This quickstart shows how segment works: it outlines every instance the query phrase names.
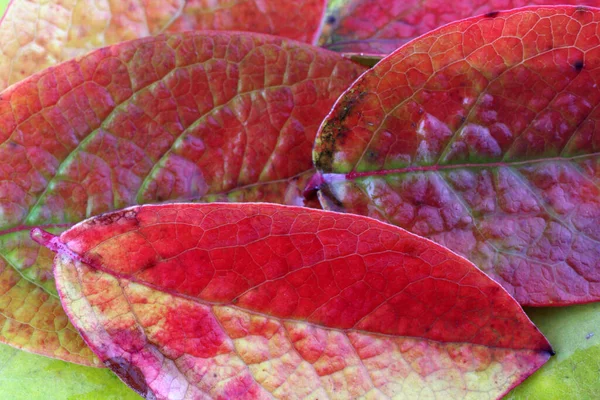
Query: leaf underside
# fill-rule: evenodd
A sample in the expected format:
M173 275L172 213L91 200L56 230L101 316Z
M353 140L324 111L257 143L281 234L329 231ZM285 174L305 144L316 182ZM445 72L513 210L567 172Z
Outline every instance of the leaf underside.
M155 35L165 32L179 32L191 30L235 30L271 34L314 44L318 37L327 0L299 0L291 1L269 0L231 0L225 1L199 0L93 0L75 1L53 0L12 0L0 24L0 90L50 66L83 54L94 49L124 41Z
M175 201L265 201L301 205L304 186L312 175L310 153L318 126L339 95L364 69L334 53L296 42L263 35L213 32L174 34L137 40L97 50L84 57L46 70L0 93L0 312L0 341L34 352L86 364L95 362L60 308L51 271L51 254L29 239L29 230L36 226L60 232L75 223L93 215L139 203Z
M336 104L317 137L313 158L318 169L325 174L320 196L324 208L367 215L390 222L442 244L466 257L505 287L524 306L563 305L600 300L600 229L599 122L600 40L599 31L600 9L567 6L523 9L474 18L451 24L409 43L385 59L354 83Z
M502 288L465 259L432 242L392 226L360 216L270 204L226 204L214 203L138 206L86 220L48 242L57 252L55 271L58 290L69 317L98 356L132 388L148 398L208 399L213 398L378 398L436 396L442 398L499 397L540 367L549 358L551 347L512 298Z
M327 48L342 52L389 54L404 44L443 25L478 15L527 6L542 5L583 5L600 7L600 0L457 0L453 1L437 0L411 0L407 1L385 0L344 0L331 11L327 21L331 21L322 40Z

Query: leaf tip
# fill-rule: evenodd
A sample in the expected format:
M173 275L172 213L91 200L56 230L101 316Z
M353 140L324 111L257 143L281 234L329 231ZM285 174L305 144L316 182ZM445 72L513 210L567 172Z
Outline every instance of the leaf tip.
M112 370L129 386L140 395L147 399L155 399L154 395L148 386L144 377L143 373L140 368L130 363L122 357L114 357L104 361L104 363L108 368Z

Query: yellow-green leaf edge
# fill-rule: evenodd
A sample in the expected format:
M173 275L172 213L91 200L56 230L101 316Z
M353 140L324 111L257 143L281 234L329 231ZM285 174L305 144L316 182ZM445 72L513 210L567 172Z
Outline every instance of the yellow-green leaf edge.
M542 308L526 310L531 319L545 335L552 345L556 354L549 362L506 396L506 400L533 400L537 399L552 400L575 399L596 399L600 390L600 303L589 304L560 308Z
M120 381L118 377L109 370L82 366L21 351L0 343L0 398L15 400L38 400L46 399L69 400L140 400L139 396Z

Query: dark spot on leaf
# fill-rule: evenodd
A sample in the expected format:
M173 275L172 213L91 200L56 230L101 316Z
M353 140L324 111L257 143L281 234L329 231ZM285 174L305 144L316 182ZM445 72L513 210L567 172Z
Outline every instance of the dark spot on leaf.
M578 72L582 70L584 66L584 62L582 60L578 60L573 64L573 68Z
M327 172L331 172L332 165L333 159L332 161L333 151L328 148L323 148L316 157L315 162L315 166L318 170ZM335 141L332 142L335 143Z
M343 145L344 143L344 139L348 138L347 137L347 129L343 128L338 130L336 137L337 142Z
M333 15L329 15L326 20L326 23L330 25L332 25L336 23L336 17Z
M376 161L378 157L379 156L377 152L372 150L369 150L366 155L367 155L367 160L371 161Z
M235 298L230 302L233 304L237 304L239 302L239 298Z
M151 393L141 370L136 366L129 363L128 361L121 357L115 357L104 361L104 364L113 371L128 385L139 394L147 398L153 398L153 394Z
M498 16L499 15L499 11L491 11L493 12L489 12L484 15L484 17L489 18L494 18Z
M356 105L366 93L363 92L357 96L354 96L354 93L350 93L351 97L347 99L346 103L341 107L341 111L336 119L338 120L335 122L343 123L345 120L351 112Z
M459 115L460 123L463 124L466 122L466 116L462 115L460 117Z
M415 122L412 122L411 125L412 128L416 128L416 126L417 126Z
M335 108L337 112L327 121L319 135L320 142L322 147L315 159L315 167L320 171L327 172L331 172L333 160L333 153L338 140L343 140L347 135L348 129L345 125L345 121L354 108L367 93L362 91L358 93L351 91L341 98L340 105Z

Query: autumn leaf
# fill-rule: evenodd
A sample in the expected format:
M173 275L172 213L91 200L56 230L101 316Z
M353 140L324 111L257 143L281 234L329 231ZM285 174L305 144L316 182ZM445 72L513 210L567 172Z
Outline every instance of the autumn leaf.
M411 42L385 59L358 80L339 100L317 136L314 158L325 182L320 193L323 207L367 215L387 221L434 240L468 258L506 288L522 304L536 306L590 302L600 300L600 246L600 197L598 169L598 125L600 37L597 32L600 10L566 6L525 9L474 18L451 24Z
M292 1L270 0L236 0L222 1L200 0L112 0L95 1L91 0L77 1L53 0L12 0L0 24L0 90L50 66L86 53L91 50L119 42L167 32L178 32L188 30L237 30L271 34L307 42L314 43L319 36L326 0L296 0Z
M600 0L457 0L453 1L439 0L408 0L404 1L388 0L344 0L335 2L334 7L330 7L327 26L321 39L324 45L330 49L345 52L388 54L409 41L443 25L466 18L478 15L527 6L542 5L583 5L600 7Z
M93 363L92 355L69 323L59 304L51 271L51 254L29 239L30 227L39 226L57 233L90 216L134 204L167 201L264 201L302 204L302 192L311 174L312 165L310 153L318 126L336 99L363 69L335 53L299 43L269 36L234 33L188 33L141 39L98 50L82 58L53 67L14 85L0 94L0 310L0 341L38 353L84 364Z
M55 275L61 300L71 320L100 359L141 395L150 398L339 398L415 396L427 393L456 398L477 395L498 398L546 362L552 351L549 344L507 292L466 260L436 244L388 224L360 216L270 204L177 204L138 206L88 219L57 237L36 228L31 236L58 253L55 259Z

